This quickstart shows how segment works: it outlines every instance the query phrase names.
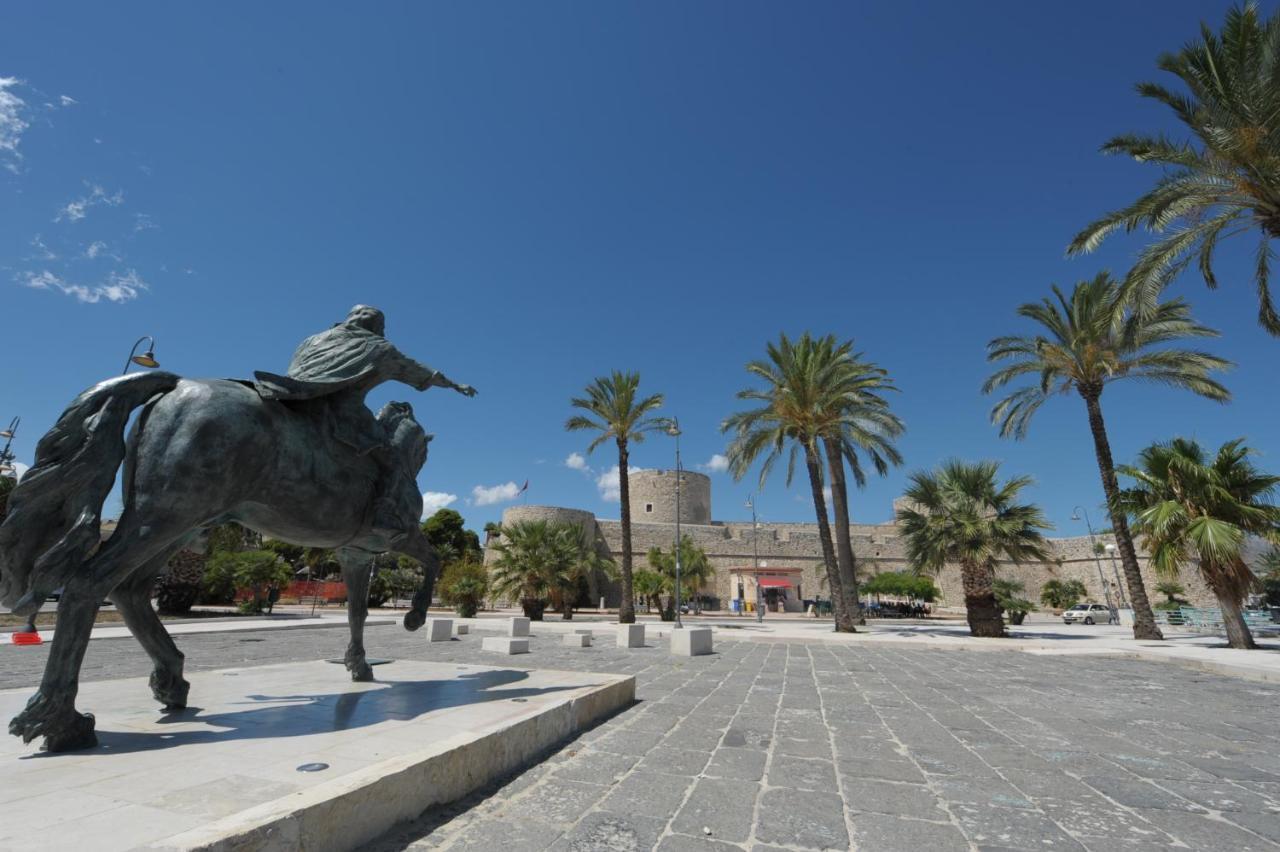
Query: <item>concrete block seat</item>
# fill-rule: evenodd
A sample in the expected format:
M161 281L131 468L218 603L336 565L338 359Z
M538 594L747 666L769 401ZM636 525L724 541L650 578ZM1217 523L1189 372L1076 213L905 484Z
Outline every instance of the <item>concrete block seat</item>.
M432 617L427 619L426 625L427 629L427 638L429 642L447 642L452 640L453 620L449 618L438 618Z
M695 656L711 654L713 650L712 630L708 627L692 627L681 629L672 630L670 641L670 649L672 654L678 656Z
M639 648L645 646L645 626L642 622L635 624L617 624L617 646L623 648Z
M499 637L485 637L482 641L482 650L511 655L529 653L529 639L525 637Z

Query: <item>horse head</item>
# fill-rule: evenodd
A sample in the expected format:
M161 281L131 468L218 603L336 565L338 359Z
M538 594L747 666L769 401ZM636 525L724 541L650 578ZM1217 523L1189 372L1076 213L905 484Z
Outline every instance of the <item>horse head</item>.
M426 462L429 442L435 437L426 432L414 417L412 406L405 402L389 402L379 412L377 419L387 433L390 446L401 455L408 468L416 474Z

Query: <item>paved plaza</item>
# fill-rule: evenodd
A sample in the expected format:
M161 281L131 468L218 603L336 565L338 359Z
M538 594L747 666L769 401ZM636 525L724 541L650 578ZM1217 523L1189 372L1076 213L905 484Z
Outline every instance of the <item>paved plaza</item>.
M375 849L630 850L920 849L1225 850L1280 849L1280 732L1275 723L1280 687L1149 662L1007 652L920 649L807 641L720 641L713 656L674 659L659 639L643 649L623 650L606 641L586 650L562 647L558 634L535 625L532 654L508 658L480 651L481 633L434 645L389 624L369 629L371 655L448 662L635 674L638 703L500 784L390 833ZM345 630L305 628L178 636L191 670L340 657ZM146 675L150 666L134 641L92 641L84 665L85 680ZM0 688L34 685L48 646L0 653Z

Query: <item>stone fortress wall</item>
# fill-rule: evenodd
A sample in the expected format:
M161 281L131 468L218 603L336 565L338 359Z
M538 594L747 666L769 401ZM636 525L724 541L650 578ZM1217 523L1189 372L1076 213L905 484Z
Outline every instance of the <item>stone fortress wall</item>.
M703 590L719 598L723 607L738 594L729 569L753 567L753 531L751 521L712 521L710 479L702 474L685 471L681 493L681 534L689 537L706 553L717 574ZM1114 562L1106 552L1095 556L1089 536L1048 539L1053 559L1046 562L998 565L997 577L1019 580L1025 584L1024 596L1038 605L1040 588L1050 579L1082 581L1092 601L1105 602L1102 576L1114 595L1117 572L1124 581L1117 553ZM796 584L801 598L828 598L817 523L761 523L755 533L761 569L801 568ZM631 474L632 553L635 567L643 567L652 546L670 552L675 538L675 471L647 470ZM879 572L907 570L905 543L895 522L878 524L852 524L850 528L860 579ZM502 523L539 519L568 521L583 526L585 534L594 535L598 546L618 560L621 555L621 522L616 518L601 518L583 510L538 506L516 506L504 511ZM942 594L939 606L964 607L959 567L949 565L934 579ZM1184 569L1179 581L1187 591L1186 598L1197 606L1216 606L1215 599L1194 570ZM1139 559L1147 592L1153 604L1164 598L1154 590L1159 579L1140 553ZM592 599L602 593L611 607L619 602L616 584L592 582ZM1097 543L1111 543L1110 536L1096 536Z

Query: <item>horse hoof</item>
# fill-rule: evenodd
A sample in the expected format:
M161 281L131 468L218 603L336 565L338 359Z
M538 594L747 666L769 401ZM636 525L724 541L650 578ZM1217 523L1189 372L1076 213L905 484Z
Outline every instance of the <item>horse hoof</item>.
M54 753L68 752L93 748L99 744L95 732L95 720L92 714L74 713L74 718L55 732L46 734L44 747L47 752Z
M417 630L424 625L426 618L426 613L418 610L412 610L405 615L403 622L405 629L412 632Z
M10 722L9 733L22 739L25 744L39 737L44 737L46 751L59 752L90 748L98 744L94 731L94 717L90 714L80 714L69 706L56 706L47 701L41 693L37 693L29 702L26 709Z
M372 667L362 660L350 668L353 682L371 682L375 679Z
M150 685L154 698L163 705L165 710L178 710L186 707L190 684L179 675L175 675L153 671L150 680Z

